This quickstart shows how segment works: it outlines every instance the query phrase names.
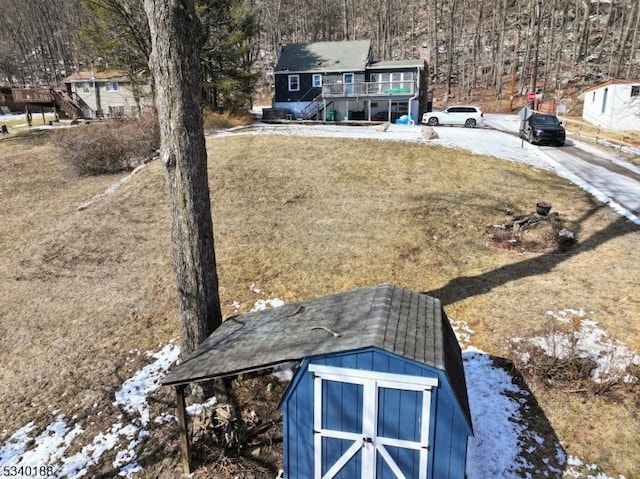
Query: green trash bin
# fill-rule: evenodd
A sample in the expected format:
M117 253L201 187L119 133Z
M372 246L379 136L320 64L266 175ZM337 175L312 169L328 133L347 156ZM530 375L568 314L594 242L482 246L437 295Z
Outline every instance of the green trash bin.
M327 113L327 120L330 121L335 121L336 119L336 110L328 110Z

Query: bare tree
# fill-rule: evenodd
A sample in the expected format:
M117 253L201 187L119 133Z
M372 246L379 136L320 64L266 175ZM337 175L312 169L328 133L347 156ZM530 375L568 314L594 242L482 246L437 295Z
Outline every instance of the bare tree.
M26 85L45 85L56 84L65 76L71 73L78 65L78 57L74 42L75 32L82 22L82 13L79 6L79 0L66 0L63 5L61 0L52 0L45 2L34 0L0 0L0 10L2 14L0 21L0 77L4 76L9 84Z
M222 320L219 297L207 170L207 161L199 92L200 78L199 53L205 39L200 21L196 15L193 0L145 0L144 5L149 21L152 45L150 64L156 87L155 101L161 133L161 156L169 195L174 266L177 282L182 329L183 355L189 354L220 325Z
M454 71L454 58L456 57L454 54L459 44L457 40L456 25L457 8L459 4L459 0L444 0L443 3L447 10L448 15L445 17L447 21L446 32L447 37L446 44L446 59L447 71L445 79L446 83L446 91L447 97L451 97Z
M632 38L630 43L628 63L627 64L626 78L631 78L632 74L632 65L635 65L637 69L637 62L635 62L635 58L637 51L637 40L640 27L640 8L636 2L635 7L635 22L633 30Z

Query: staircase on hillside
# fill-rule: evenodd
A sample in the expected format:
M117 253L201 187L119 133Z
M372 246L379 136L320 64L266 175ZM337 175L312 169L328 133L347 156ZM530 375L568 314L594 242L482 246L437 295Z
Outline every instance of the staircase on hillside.
M53 98L56 105L59 109L63 111L68 118L74 119L83 118L83 112L81 106L71 97L65 92L61 90L52 89Z

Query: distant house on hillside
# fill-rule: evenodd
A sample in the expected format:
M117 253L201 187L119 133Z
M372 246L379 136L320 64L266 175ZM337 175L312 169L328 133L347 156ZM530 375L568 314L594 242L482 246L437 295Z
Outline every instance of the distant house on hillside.
M583 119L597 126L613 130L640 130L640 80L613 79L594 86L586 90L584 94Z
M423 112L431 111L431 102L427 86L428 73L425 60L398 60L373 62L370 40L349 41L299 43L282 46L279 50L279 58L274 70L275 86L274 108L290 109L297 119L348 120L394 120L403 115L408 115L417 123Z
M149 84L136 85L122 72L110 70L100 72L82 71L73 74L63 80L68 95L80 105L84 118L92 119L99 118L116 118L137 116L142 108L152 106L151 91Z

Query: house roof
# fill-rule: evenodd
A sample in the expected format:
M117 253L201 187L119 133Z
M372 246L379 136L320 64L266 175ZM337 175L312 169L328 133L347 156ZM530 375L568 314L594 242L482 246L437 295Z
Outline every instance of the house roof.
M425 68L425 60L413 59L411 60L391 60L381 61L373 63L367 67L367 70L380 70L404 68Z
M622 84L640 84L640 79L611 79L606 81L590 87L585 89L583 93L585 93L611 85Z
M351 41L320 42L287 44L283 48L275 68L275 73L318 72L353 72L364 71L369 61L370 49L370 40L365 40Z
M268 368L280 364L314 356L351 351L371 347L375 347L445 371L453 389L471 424L460 346L438 299L387 283L353 290L302 302L290 304L267 310L252 312L229 318L195 351L179 365L171 369L163 381L163 385L175 385L206 380Z
M97 80L102 81L129 81L129 79L124 72L116 70L107 70L103 71L81 71L74 73L63 80L63 83L73 83Z

